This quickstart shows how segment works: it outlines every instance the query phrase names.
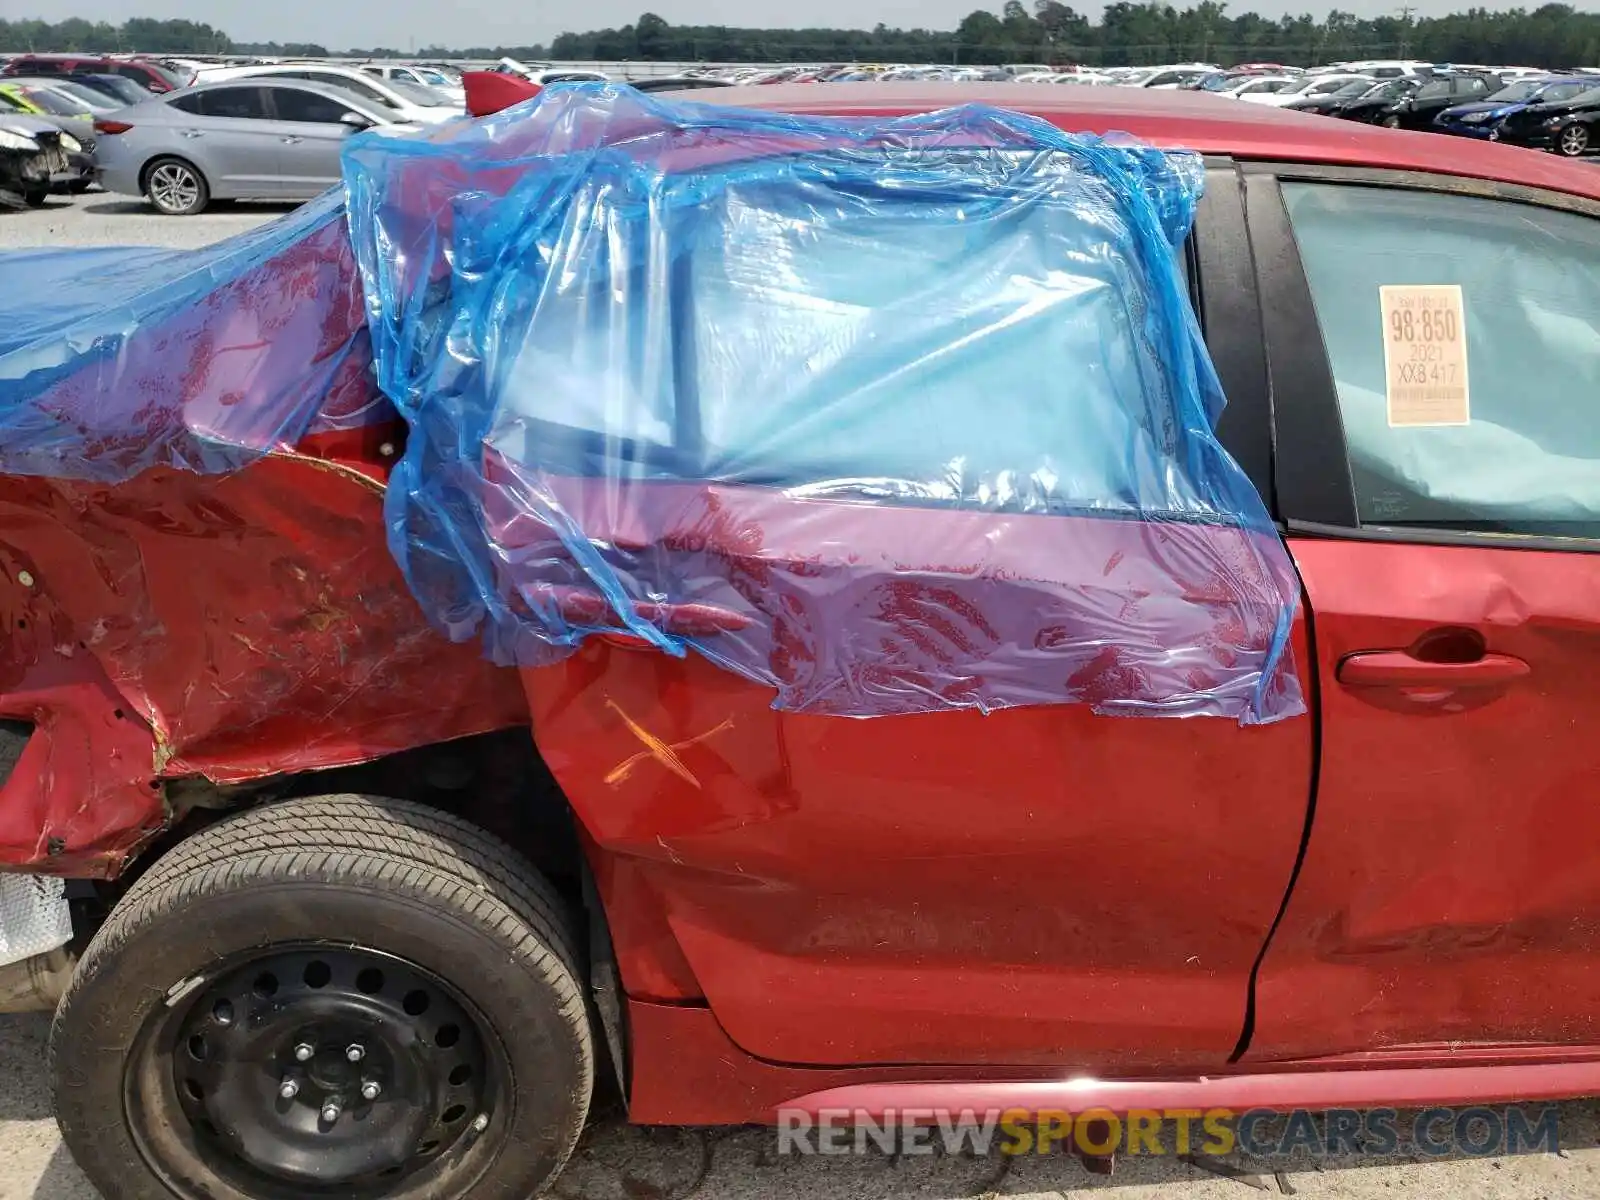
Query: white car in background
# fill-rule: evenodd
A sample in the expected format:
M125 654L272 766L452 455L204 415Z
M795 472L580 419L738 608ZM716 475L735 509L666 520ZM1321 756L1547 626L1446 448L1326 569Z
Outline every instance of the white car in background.
M393 121L416 124L436 124L461 116L463 109L449 98L431 89L400 82L376 78L355 67L302 62L298 63L264 64L212 69L202 72L197 82L208 83L246 78L288 79L305 81L342 89L386 111Z
M368 63L361 66L361 71L377 78L404 83L437 91L460 105L465 105L465 90L459 81L453 82L444 72L428 67L406 64Z
M1252 96L1263 96L1276 94L1287 88L1297 86L1304 82L1299 76L1248 76L1212 93L1217 95L1243 99Z
M1426 76L1434 73L1434 64L1419 60L1364 60L1332 64L1325 67L1313 68L1311 73L1325 76L1332 73L1342 73L1356 77L1369 77L1379 80L1385 80L1413 76Z
M1349 73L1327 73L1307 76L1293 81L1281 90L1240 95L1239 99L1246 102L1285 107L1297 101L1337 91L1354 82L1366 81L1375 84L1381 81L1374 77L1363 74Z

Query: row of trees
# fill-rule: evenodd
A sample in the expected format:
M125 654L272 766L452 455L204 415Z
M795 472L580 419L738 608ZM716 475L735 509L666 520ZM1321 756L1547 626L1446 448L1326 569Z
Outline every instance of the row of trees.
M1230 17L1223 2L1204 0L1182 10L1160 0L1114 0L1095 21L1059 0L1007 0L1002 11L974 10L953 32L922 29L749 29L724 26L676 26L649 12L622 28L560 34L550 45L430 47L416 53L429 57L623 61L628 60L735 62L866 61L983 64L1036 61L1107 66L1193 60L1222 62L1269 61L1305 65L1350 58L1411 57L1440 62L1480 62L1559 66L1600 64L1600 14L1557 3L1494 12L1480 8L1436 18L1362 17L1336 9L1320 21L1309 14L1269 19L1252 12ZM0 21L0 51L187 52L321 56L330 51L313 43L237 43L213 26L182 20L131 19L120 25L71 18L54 24L40 20ZM375 58L402 57L398 49L375 47L334 53Z
M1337 8L1320 21L1309 14L1270 18L1251 12L1229 16L1226 3L1204 0L1184 9L1157 0L1107 3L1098 22L1059 0L1007 0L1002 11L975 10L953 31L892 29L882 24L869 31L821 29L746 29L721 26L673 26L652 13L623 28L559 35L550 46L550 56L560 60L771 61L867 61L984 64L1034 61L1108 66L1198 60L1225 64L1259 60L1305 65L1352 58L1411 57L1440 62L1508 63L1551 66L1600 64L1600 13L1578 11L1566 3L1494 12L1482 8L1420 21L1400 16L1361 18Z

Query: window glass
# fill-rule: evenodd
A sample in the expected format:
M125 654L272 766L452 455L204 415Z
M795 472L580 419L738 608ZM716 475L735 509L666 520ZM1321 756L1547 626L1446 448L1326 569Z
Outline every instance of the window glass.
M308 91L291 88L274 88L272 94L278 120L330 124L337 123L350 109L336 100Z
M20 90L25 99L42 112L58 116L80 116L90 111L87 106L69 97L39 87L24 87Z
M1417 100L1428 100L1445 98L1452 95L1453 81L1436 81L1423 86L1417 93Z
M1539 93L1538 98L1539 102L1550 103L1563 102L1577 96L1587 89L1587 85L1582 83L1566 83L1552 86Z
M196 115L204 115L203 99L210 93L198 92L181 94L168 102L171 107Z
M1586 216L1500 200L1364 186L1285 182L1283 190L1335 379L1362 522L1533 534L1600 536L1600 221ZM1461 289L1467 385L1467 423L1445 426L1391 426L1389 415L1384 323L1378 289L1395 285L1455 285Z
M211 117L246 119L270 119L270 113L261 87L231 87L205 91L199 94L201 114Z
M23 64L18 64L17 73L22 73L21 67L25 64L27 73L34 74L59 74L62 69L62 64L53 60L23 60Z

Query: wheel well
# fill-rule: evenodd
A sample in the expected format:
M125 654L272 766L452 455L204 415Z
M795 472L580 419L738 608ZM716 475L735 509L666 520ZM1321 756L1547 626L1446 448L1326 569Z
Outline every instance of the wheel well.
M579 840L576 817L527 728L520 727L411 749L347 767L276 777L240 787L219 786L203 779L173 780L167 786L168 801L180 816L113 883L70 882L68 893L73 903L74 947L80 953L121 895L171 848L240 809L292 798L351 793L413 801L464 818L502 840L524 857L554 887L576 923L584 950L583 970L590 985L602 1036L601 1069L619 1096L627 1096L627 1034L618 973L606 915Z

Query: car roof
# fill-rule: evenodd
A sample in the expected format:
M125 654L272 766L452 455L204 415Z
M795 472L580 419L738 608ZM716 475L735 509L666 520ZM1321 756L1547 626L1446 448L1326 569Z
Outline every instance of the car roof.
M144 103L170 105L173 100L192 94L228 88L253 87L265 87L274 89L307 91L352 107L369 116L378 115L385 124L395 123L393 117L383 114L379 108L358 94L339 87L300 79L279 79L268 76L235 76L222 79L210 79L183 89L152 97Z
M1126 133L1163 148L1184 149L1248 160L1304 162L1432 172L1537 187L1600 200L1600 169L1529 150L1429 133L1392 130L1195 92L1167 92L1138 88L1019 88L1016 84L875 83L774 86L752 89L709 89L695 94L692 102L819 115L874 117L911 115L975 102L1033 114L1072 132Z

